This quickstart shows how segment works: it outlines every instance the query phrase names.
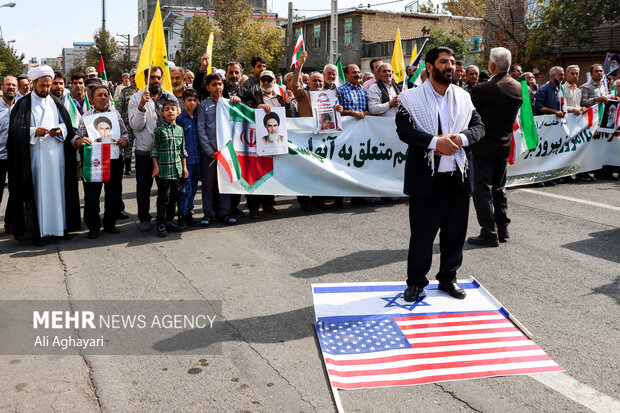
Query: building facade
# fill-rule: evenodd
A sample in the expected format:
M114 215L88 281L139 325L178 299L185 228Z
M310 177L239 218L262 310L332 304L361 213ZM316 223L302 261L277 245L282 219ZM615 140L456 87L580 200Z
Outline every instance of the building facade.
M396 31L399 27L403 44L403 52L407 63L410 59L414 44L421 46L428 31L440 29L446 32L453 30L465 32L474 45L474 39L480 39L483 33L483 19L456 16L420 13L406 13L360 9L348 9L338 12L338 51L344 64L357 64L363 72L370 70L369 61L376 57L391 59ZM295 21L293 25L294 31L294 41L301 31L309 56L306 65L309 69L320 69L329 62L330 24L331 15L327 14ZM284 67L289 62L282 62Z
M87 51L94 45L94 42L74 42L72 48L62 48L62 72L69 73L74 66L84 66ZM85 67L81 68L81 70L85 70Z

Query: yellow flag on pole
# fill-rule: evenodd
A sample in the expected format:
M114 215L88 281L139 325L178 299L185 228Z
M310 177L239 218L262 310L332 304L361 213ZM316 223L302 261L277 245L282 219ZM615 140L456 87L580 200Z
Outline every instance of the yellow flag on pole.
M214 36L213 32L211 32L208 41L207 50L206 52L209 56L209 63L206 74L208 75L211 74L212 66L212 60L213 54L212 56L213 46Z
M401 42L400 31L401 30L397 29L396 37L394 47L391 64L392 66L394 77L396 82L402 82L404 79L405 68L404 57L402 51Z
M168 91L172 92L172 88L168 63L166 47L161 13L159 1L158 0L153 18L143 44L137 67L135 79L137 87L141 90L145 88L147 83L145 80L144 70L149 68L149 66L153 65L161 67L163 71L162 76L162 88Z
M410 65L413 64L416 58L418 53L417 50L417 43L414 43L414 46L411 57Z

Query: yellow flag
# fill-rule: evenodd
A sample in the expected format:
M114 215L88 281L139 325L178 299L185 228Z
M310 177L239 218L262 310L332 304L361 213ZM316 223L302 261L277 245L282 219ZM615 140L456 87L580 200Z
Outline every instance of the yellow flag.
M410 65L414 63L415 59L416 58L418 53L417 52L417 43L414 43L414 46L411 57Z
M401 30L397 29L396 37L394 47L391 64L392 66L394 77L396 82L402 82L404 79L404 73L405 69L404 58L402 51L401 42L400 31Z
M172 93L172 89L165 41L161 14L159 0L157 2L155 13L143 44L137 67L135 79L137 87L142 91L146 86L144 70L149 68L150 64L161 67L163 71L162 78L162 88Z
M208 75L211 74L212 66L212 60L213 54L212 56L214 36L212 31L211 31L208 41L207 49L206 53L209 55L210 59L209 58L209 63L206 74Z

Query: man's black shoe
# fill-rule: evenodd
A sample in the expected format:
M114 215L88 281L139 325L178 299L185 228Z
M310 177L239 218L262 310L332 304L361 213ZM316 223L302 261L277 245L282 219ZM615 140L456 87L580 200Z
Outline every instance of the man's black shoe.
M104 227L104 231L113 234L117 234L121 232L121 230L116 226L110 226L108 227Z
M499 230L498 233L498 237L500 242L508 242L506 241L510 238L509 231L506 229L502 230Z
M90 230L88 233L87 238L90 239L95 239L99 237L99 230Z
M498 247L499 245L499 241L495 239L488 238L483 236L477 236L475 237L469 237L467 240L468 243L475 245L483 246L488 247Z
M438 289L448 293L451 296L458 299L463 299L467 296L466 295L465 291L455 282L451 282L453 283L441 283L438 285Z
M32 240L32 244L37 247L41 247L46 246L46 242L41 238L36 238Z
M129 215L123 211L120 211L117 216L117 219L125 219L129 218Z
M418 300L423 290L423 288L415 286L410 286L408 287L407 287L403 294L403 297L405 301L410 302L414 302Z

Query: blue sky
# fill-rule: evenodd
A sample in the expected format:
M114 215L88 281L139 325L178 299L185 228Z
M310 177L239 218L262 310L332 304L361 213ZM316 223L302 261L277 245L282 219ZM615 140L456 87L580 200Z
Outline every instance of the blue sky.
M100 0L14 0L17 4L14 8L0 7L0 26L5 40L15 40L14 46L18 52L26 55L25 62L32 57L43 58L60 56L63 47L71 47L74 41L92 41L93 34L101 25L102 9ZM138 23L137 16L138 0L106 0L106 26L112 34L131 34L132 38L137 35ZM331 6L330 0L317 0L309 1L293 0L294 8L302 9L299 14L309 16L328 13ZM267 0L268 8L284 17L288 15L288 0ZM360 5L382 3L390 0L339 0L339 8L346 8ZM410 0L378 6L374 9L403 11L405 6ZM1 6L10 0L0 0ZM302 10L311 9L316 11Z

